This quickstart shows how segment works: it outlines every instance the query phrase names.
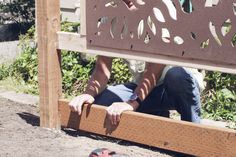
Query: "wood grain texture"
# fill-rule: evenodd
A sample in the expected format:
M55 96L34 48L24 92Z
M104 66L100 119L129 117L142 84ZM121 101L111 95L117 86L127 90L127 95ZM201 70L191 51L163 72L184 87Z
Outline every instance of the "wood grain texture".
M232 157L236 156L236 131L228 129L225 129L200 125L195 124L188 122L173 120L166 118L133 112L126 112L122 114L120 124L117 126L112 126L106 119L106 114L105 107L96 105L92 105L92 108L88 105L84 106L83 111L80 118L76 113L71 112L68 106L68 101L64 100L59 100L59 110L61 119L61 123L63 127L68 127L98 134L126 140L144 144L157 147L166 149L190 154L200 156L214 157L219 157L223 156L228 157Z
M57 49L57 34L56 32L60 30L60 6L58 0L37 0L36 3L37 28L38 46L39 70L38 79L39 77L40 101L40 126L50 128L59 128L60 126L58 114L58 100L61 94L61 82L60 59L60 53Z
M82 36L86 35L86 0L80 0L80 13L81 11L80 17L81 29L80 33Z
M76 33L58 32L58 49L75 51L93 54L106 56L113 57L117 57L129 59L142 60L155 63L159 63L169 65L173 65L203 69L213 71L218 71L226 73L231 73L236 74L236 69L234 65L228 64L217 64L212 62L199 60L192 60L194 59L187 60L180 58L176 57L166 56L155 54L151 54L143 52L135 51L122 50L116 49L97 47L91 47L87 48L86 43L86 37L81 36Z

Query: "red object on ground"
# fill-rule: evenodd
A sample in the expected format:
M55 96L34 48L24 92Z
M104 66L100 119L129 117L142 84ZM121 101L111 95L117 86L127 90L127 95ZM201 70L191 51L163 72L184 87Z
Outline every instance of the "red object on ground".
M114 151L111 151L106 148L101 148L97 149L91 152L89 156L90 157L130 157L127 155L123 154L119 154Z

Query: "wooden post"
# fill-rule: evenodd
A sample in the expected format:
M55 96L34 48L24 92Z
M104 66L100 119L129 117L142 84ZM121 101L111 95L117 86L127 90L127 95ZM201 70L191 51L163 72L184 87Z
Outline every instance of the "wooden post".
M86 0L80 0L80 12L81 10L80 17L80 28L81 26L80 30L80 34L83 36L87 35L86 34Z
M38 79L39 77L40 100L40 127L55 128L60 129L60 123L58 111L58 101L61 95L62 90L61 89L61 81L60 58L60 53L57 49L57 33L60 29L60 4L59 0L36 0L36 6L37 28L38 48L39 68L39 72Z

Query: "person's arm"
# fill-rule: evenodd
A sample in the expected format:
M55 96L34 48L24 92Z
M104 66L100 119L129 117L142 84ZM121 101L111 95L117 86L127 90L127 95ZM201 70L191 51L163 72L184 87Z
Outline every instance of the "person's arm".
M135 93L136 93L141 101L145 100L145 99L156 85L158 81L161 76L163 70L165 66L166 65L151 63L147 63L146 69L143 75L143 77L142 79L136 88L134 92ZM139 105L136 100L133 104L131 102L131 106L132 104L134 108L135 111L138 107ZM136 104L138 105L135 105Z
M87 87L84 93L74 98L70 101L69 105L72 111L78 112L79 116L81 114L82 106L85 103L92 104L94 101L94 97L96 96L103 91L106 87L111 74L112 58L100 56L98 56L96 63L96 65L92 75L91 74L91 78L89 79Z
M141 81L136 88L134 92L135 93L137 94L141 101L142 101L145 99L155 86L160 77L165 66L165 65L151 63L147 63L147 66L142 79ZM111 119L112 124L116 125L120 120L120 116L122 112L127 111L134 111L138 108L140 104L136 101L130 101L126 102L118 102L114 103L110 106L107 109L108 114L110 121Z
M100 56L98 56L95 68L88 83L87 87L84 93L84 94L88 94L94 97L101 93L106 87L109 80L111 74L112 58L108 57Z

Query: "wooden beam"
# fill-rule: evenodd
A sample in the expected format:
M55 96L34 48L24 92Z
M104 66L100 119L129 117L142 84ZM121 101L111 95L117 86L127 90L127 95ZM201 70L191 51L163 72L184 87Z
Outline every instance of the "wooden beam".
M87 35L86 34L86 0L80 0L80 28L81 26L80 34L83 36Z
M188 60L181 58L174 57L161 55L153 54L148 54L144 52L132 51L123 50L106 48L98 47L93 47L87 48L86 43L86 37L85 36L81 36L76 33L58 32L58 49L68 50L81 52L99 55L102 55L112 57L117 57L129 59L142 60L151 62L155 63L159 63L169 65L173 65L203 69L213 71L218 71L226 73L232 73L236 74L236 69L235 65L227 64L214 63L212 62L200 60Z
M60 52L57 51L57 33L60 29L60 5L58 0L36 0L36 6L37 26L38 48L39 68L39 72L38 79L39 77L40 100L40 126L44 127L53 128L60 128L60 123L58 115L58 100L61 94L61 82L60 59Z
M234 130L212 127L202 125L194 124L193 123L175 120L134 112L126 112L122 114L120 124L117 126L112 126L106 119L106 114L105 107L96 105L92 105L92 108L88 105L84 105L83 111L81 117L78 116L78 114L71 112L68 106L68 101L64 100L59 100L59 110L61 118L61 123L63 127L68 127L98 134L112 137L144 144L161 148L185 153L200 156L212 157L216 156L220 156L231 157L236 156L236 131Z

